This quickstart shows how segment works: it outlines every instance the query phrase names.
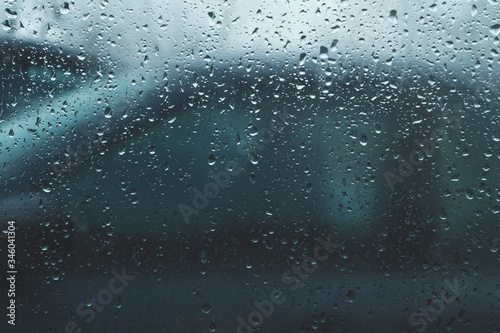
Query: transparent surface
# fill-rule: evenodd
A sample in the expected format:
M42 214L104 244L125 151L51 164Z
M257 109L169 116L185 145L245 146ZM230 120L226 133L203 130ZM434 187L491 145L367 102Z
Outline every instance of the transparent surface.
M499 62L500 6L496 0L448 2L418 1L154 1L123 1L75 2L8 1L3 4L0 34L0 197L2 266L7 277L0 285L3 314L0 331L7 332L500 332L499 252L500 222L500 127Z

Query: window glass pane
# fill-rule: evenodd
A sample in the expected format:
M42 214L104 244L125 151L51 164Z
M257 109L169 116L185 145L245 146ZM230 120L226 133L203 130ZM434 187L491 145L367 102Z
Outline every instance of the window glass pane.
M498 286L500 194L499 41L500 23L498 2L370 1L134 1L44 2L28 0L4 2L0 33L0 193L1 230L0 249L6 277L1 286L5 314L0 331L39 332L403 332L495 332L500 331Z

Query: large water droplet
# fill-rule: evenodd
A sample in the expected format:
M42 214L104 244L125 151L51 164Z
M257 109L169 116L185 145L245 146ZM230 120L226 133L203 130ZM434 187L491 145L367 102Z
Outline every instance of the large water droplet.
M50 193L51 191L50 185L49 185L47 181L42 181L42 190L47 193Z
M255 165L258 164L258 157L256 153L252 151L249 156L250 162Z
M337 51L337 45L339 41L338 39L334 39L331 44L330 47L330 51L335 52L333 51Z
M211 332L215 332L216 331L216 327L215 322L213 319L212 322L209 327L209 331Z
M8 18L17 18L17 13L16 11L12 11L12 10L8 8L6 9L5 9Z
M2 26L5 31L10 31L12 28L12 26L11 26L9 21L7 20L6 20L2 22Z
M302 53L300 54L299 65L302 66L305 64L306 57L306 53Z
M500 24L495 24L491 26L490 27L490 32L495 36L499 35L500 33Z
M208 11L208 15L210 19L210 25L214 25L215 23L216 16L214 12L210 11L209 13Z
M106 107L104 110L105 119L106 118L111 118L112 116L112 109L110 107Z
M321 46L320 49L320 58L324 59L328 59L328 48L324 46Z
M208 158L208 164L210 165L214 165L216 161L216 160L213 154L211 154Z
M68 2L64 2L61 4L61 8L60 10L61 14L66 14L68 13L70 8L69 9L69 4Z
M471 15L474 16L477 14L477 7L476 5L472 5L471 8Z
M208 303L204 303L201 308L203 313L208 314L211 310L211 305L207 302Z
M389 19L392 24L396 24L398 23L398 19L397 12L396 10L391 10L389 14Z
M365 134L361 134L360 143L362 146L366 146L367 144L367 136Z

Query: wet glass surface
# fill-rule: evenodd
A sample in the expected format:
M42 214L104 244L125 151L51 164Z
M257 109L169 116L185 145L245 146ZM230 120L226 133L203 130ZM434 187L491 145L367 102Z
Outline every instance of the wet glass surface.
M0 35L0 211L3 234L0 249L5 277L0 286L4 314L0 331L5 332L500 332L499 254L498 250L500 201L499 50L500 19L498 2L440 2L271 1L127 2L4 2Z

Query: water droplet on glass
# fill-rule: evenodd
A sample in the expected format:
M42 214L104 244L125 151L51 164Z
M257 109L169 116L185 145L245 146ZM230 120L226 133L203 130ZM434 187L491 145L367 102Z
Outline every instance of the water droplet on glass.
M324 59L328 59L328 48L324 46L321 46L320 49L320 58Z
M441 208L440 212L440 216L439 216L441 220L446 220L447 218L447 214L444 208Z
M349 303L353 303L355 298L355 294L354 290L349 290L346 295L347 299L347 300Z
M500 24L495 24L490 27L490 32L495 36L499 35L500 33Z
M17 13L16 11L12 11L12 10L8 8L6 9L5 9L8 18L17 18Z
M115 299L114 302L115 300L115 307L117 308L121 308L122 306L122 300L121 296L118 295Z
M389 14L389 19L392 24L396 24L398 23L398 19L397 12L396 10L391 10Z
M475 5L470 6L472 7L471 10L471 15L474 16L477 14L477 6Z
M47 193L50 193L51 191L51 189L47 181L42 181L42 190Z
M210 165L214 165L216 161L216 160L213 154L211 154L208 158L208 164Z
M209 331L211 332L215 332L216 331L216 327L215 322L213 319L212 322L209 327Z
M208 12L208 15L210 19L210 25L214 25L215 23L216 16L214 12Z
M208 303L204 303L201 308L203 313L207 314L211 311L211 307L209 303L207 302Z
M168 123L171 124L175 122L176 118L176 116L173 116L172 118L168 120Z
M6 20L2 22L2 26L5 32L6 31L10 31L12 28L9 21L7 20Z
M367 136L364 134L362 134L360 140L360 144L364 146L368 145L367 144Z
M66 14L68 13L70 8L69 9L69 4L68 2L64 2L61 4L61 8L60 10L61 14Z
M249 158L251 163L255 165L258 164L258 157L256 153L252 151L250 154Z
M301 53L300 56L299 61L299 65L302 66L305 64L306 56L307 56L306 53Z
M338 39L334 39L331 44L330 47L330 51L334 52L335 51L337 50L337 45L339 41Z
M498 250L498 243L499 239L497 238L496 237L493 241L492 245L490 250L492 251L490 252L496 253Z

